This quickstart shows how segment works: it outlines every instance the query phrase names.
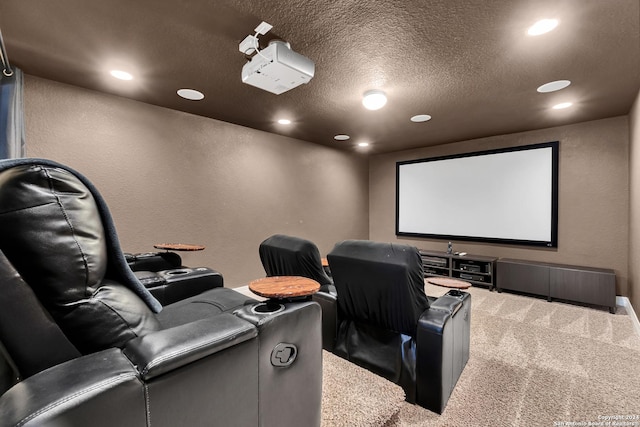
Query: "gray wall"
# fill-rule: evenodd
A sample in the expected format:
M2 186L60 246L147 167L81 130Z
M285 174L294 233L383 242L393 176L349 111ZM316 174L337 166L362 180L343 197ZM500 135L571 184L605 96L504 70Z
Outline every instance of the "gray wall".
M375 156L370 159L370 209L370 238L374 240L406 242L425 249L446 250L447 242L440 240L414 239L398 239L395 235L395 161L406 160L560 140L559 179L559 232L557 249L529 249L525 247L462 242L454 242L454 250L473 254L543 261L614 269L617 276L617 294L628 295L629 171L628 159L629 145L629 119L625 116L572 125L522 133L485 138L426 148ZM445 179L432 185L446 185ZM438 209L435 202L433 208Z
M640 317L640 91L630 113L630 152L629 156L630 162L630 215L629 238L630 242L629 259L629 297L636 312Z
M185 265L212 267L222 272L228 287L245 285L252 279L265 276L258 255L258 244L273 233L283 233L308 238L317 244L322 254L327 253L337 241L349 238L368 239L368 162L365 157L281 136L62 84L26 75L25 98L27 156L52 159L73 167L87 176L100 190L110 207L125 252L152 252L154 243L177 242L201 244L207 247L203 252L183 254Z

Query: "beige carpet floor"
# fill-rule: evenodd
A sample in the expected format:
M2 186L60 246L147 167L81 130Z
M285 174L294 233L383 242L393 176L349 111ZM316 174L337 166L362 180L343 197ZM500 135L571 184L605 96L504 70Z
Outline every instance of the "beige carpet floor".
M640 406L640 340L629 317L621 307L614 316L605 309L590 308L508 293L489 292L486 288L473 287L468 290L472 295L471 345L470 358L442 416L406 402L401 388L328 352L323 351L323 376L322 427L380 426L391 427L436 426L519 426L542 426L547 427L608 424L615 425L639 426ZM428 284L424 289L429 296L438 296L446 293L448 289Z
M420 407L403 402L400 411L386 423L386 427L415 426L543 426L594 425L608 419L613 423L625 421L640 427L640 399L640 339L636 333L630 318L620 307L614 316L605 309L589 308L507 293L490 292L483 288L469 288L472 298L472 314L470 359L442 415L438 415ZM427 284L427 295L438 296L448 290Z
M323 386L322 409L322 427L341 427L346 426L355 427L382 426L398 412L405 399L404 391L398 386L327 351L323 351Z

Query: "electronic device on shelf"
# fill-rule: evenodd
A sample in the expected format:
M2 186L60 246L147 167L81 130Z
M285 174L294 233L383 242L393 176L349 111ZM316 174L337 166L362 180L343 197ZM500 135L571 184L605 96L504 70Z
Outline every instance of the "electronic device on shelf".
M464 273L460 273L459 277L461 278L459 279L469 280L479 282L485 282L485 276L481 275Z
M422 256L422 261L424 266L446 267L447 265L447 260L442 258L431 257L427 256Z
M472 272L481 272L482 270L481 266L480 265L468 264L462 263L459 265L459 269L462 270Z
M488 286L490 290L494 287L495 264L498 258L488 256L472 255L456 252L449 254L444 251L432 251L424 249L420 249L420 254L425 278L432 277L447 277L464 281L472 282L475 284Z

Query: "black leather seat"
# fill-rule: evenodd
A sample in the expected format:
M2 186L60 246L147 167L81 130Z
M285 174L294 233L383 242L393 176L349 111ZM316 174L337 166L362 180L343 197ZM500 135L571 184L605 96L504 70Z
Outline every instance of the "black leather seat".
M425 294L422 262L418 249L408 245L352 240L338 243L327 256L337 291L339 323L334 353L370 370L402 386L405 392L406 400L441 414L469 357L470 319L471 298L467 292L452 291L431 303Z
M276 276L300 276L310 278L317 281L320 285L320 291L312 296L312 300L320 304L322 311L322 322L323 348L332 352L335 342L337 323L337 316L336 289L331 279L322 265L319 251L316 245L311 241L297 237L280 234L276 234L264 240L259 247L260 258L267 277Z
M254 313L255 301L222 286L164 307L141 284L126 263L106 204L94 186L82 175L63 165L43 159L0 160L0 319L0 426L90 425L95 426L197 426L320 425L321 375L320 307L312 302L287 303L279 313Z

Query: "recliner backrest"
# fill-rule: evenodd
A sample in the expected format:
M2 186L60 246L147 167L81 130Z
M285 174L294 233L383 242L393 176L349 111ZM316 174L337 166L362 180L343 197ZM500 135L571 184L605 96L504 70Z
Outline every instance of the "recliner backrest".
M357 240L348 240L336 244L333 250L327 256L338 295L338 303L341 314L345 317L381 328L411 336L415 335L417 322L421 314L430 306L424 291L423 267L419 251L414 247L408 245Z
M261 243L259 247L259 255L267 276L300 276L310 278L317 281L322 286L331 285L334 283L325 272L322 266L319 250L315 244L308 240L296 237L279 234L277 234L268 238Z
M55 320L68 338L83 354L115 346L122 346L133 337L161 329L158 322L148 306L129 288L123 284L111 265L107 245L108 239L97 204L90 189L71 171L59 166L35 161L30 163L26 159L24 164L9 163L11 167L0 169L0 248L18 273L31 288L42 305ZM124 261L124 256L120 253L127 274L133 274ZM3 161L0 166L8 164Z

